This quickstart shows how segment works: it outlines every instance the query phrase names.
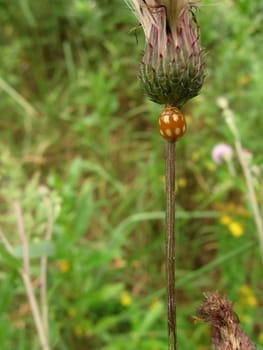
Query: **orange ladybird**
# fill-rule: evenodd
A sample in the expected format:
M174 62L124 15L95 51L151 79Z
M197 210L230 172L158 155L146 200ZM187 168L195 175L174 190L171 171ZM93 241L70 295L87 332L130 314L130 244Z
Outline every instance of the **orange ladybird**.
M159 118L159 131L162 137L167 140L171 141L175 141L183 136L186 130L186 124L184 116L182 114L177 108L168 106L164 109Z

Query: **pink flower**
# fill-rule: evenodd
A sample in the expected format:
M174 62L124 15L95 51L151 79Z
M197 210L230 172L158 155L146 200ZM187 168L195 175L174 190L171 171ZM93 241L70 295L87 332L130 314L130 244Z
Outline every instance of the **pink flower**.
M232 147L227 144L221 143L216 145L215 145L212 150L212 158L216 164L220 164L224 161L229 161L233 156L233 151Z

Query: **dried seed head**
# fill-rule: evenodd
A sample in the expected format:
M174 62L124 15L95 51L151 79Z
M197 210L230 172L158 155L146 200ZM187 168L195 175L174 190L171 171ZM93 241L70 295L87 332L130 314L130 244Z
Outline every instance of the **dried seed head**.
M239 325L239 320L236 314L234 313L231 302L225 297L215 292L210 292L205 294L205 299L202 306L198 309L197 314L198 318L202 321L211 323L212 333L212 344L214 350L256 350L255 346L248 337L242 330Z
M143 27L146 39L146 43L145 50L141 65L140 75L144 88L148 95L154 102L162 104L167 104L178 107L182 106L189 99L197 95L203 83L204 75L204 66L202 60L202 52L199 42L199 28L195 14L195 7L193 3L185 0L126 0L134 12Z

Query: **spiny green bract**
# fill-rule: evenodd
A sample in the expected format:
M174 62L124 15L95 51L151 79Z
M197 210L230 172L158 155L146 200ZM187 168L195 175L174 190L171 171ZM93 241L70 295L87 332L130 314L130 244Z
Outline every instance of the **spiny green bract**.
M141 63L140 72L140 76L144 90L151 100L159 104L165 104L180 107L190 99L197 96L203 84L204 76L204 71L203 67L197 70L193 66L185 67L179 65L171 62L170 64L170 69L165 73L162 64L157 70L144 63Z

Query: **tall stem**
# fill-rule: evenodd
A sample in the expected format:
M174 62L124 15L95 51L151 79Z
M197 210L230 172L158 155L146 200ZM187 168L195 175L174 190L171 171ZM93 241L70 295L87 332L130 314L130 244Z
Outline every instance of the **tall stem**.
M175 142L170 141L166 141L166 271L167 293L167 307L168 329L168 333L169 341L168 350L177 350L176 322L176 309L175 286Z

